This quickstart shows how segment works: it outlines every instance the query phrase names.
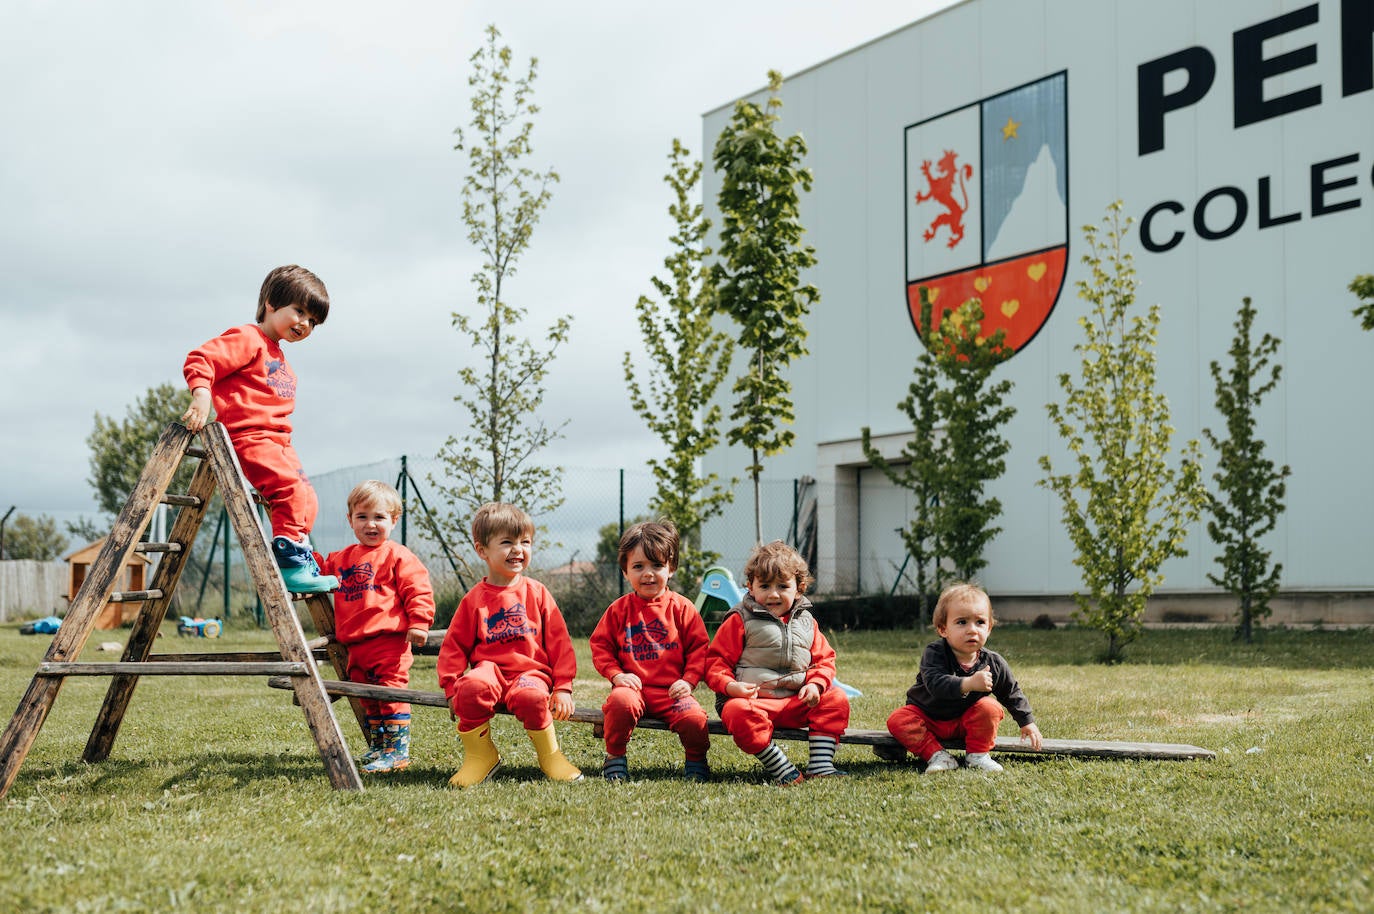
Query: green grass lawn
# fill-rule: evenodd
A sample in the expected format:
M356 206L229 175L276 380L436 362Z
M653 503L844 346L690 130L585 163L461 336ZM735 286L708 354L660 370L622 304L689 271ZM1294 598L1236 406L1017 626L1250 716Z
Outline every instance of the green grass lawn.
M852 776L782 790L768 785L754 762L721 737L712 742L713 783L680 782L681 750L672 734L645 730L630 743L631 783L615 788L597 778L602 748L584 725L558 725L564 749L590 776L574 786L543 782L519 723L500 716L493 728L506 762L494 781L463 793L445 786L461 758L451 723L441 710L416 707L410 770L368 782L365 793L332 792L299 708L257 678L146 678L139 687L110 760L94 766L79 761L108 680L69 679L3 805L0 912L213 911L277 912L606 911L610 912L797 911L1374 911L1374 631L1267 632L1255 646L1234 645L1227 631L1150 631L1117 667L1095 664L1103 636L1075 629L1041 631L1011 626L997 629L988 645L1009 657L1046 737L1189 743L1216 751L1215 761L1138 761L1003 757L1003 775L962 771L924 777L913 764L884 764L863 747L841 746L837 760ZM910 684L927 632L834 633L842 680L859 688L851 726L880 729ZM0 625L0 715L12 713L47 645ZM178 639L169 625L158 651L266 647L268 633L232 629L219 641ZM580 642L578 705L598 706L606 691ZM421 657L411 679L416 688L436 689L433 657ZM334 706L355 751L363 747L345 705ZM804 762L804 744L783 743L793 761Z

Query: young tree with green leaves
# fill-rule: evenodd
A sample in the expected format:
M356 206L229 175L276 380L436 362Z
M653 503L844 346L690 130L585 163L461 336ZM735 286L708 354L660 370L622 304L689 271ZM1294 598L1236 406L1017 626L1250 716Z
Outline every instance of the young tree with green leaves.
M769 70L769 96L764 109L749 100L737 101L731 120L716 141L712 163L723 179L717 198L723 221L718 262L713 269L717 311L731 317L739 327L738 345L749 361L732 388L737 397L730 418L735 424L728 432L727 441L750 448L756 541L763 541L759 484L763 458L790 448L795 435L786 427L795 421L790 382L784 373L793 360L807 354L805 316L820 297L815 285L801 285L801 273L816 263L814 248L802 244L798 188L809 191L813 176L802 164L808 148L800 134L783 139L776 133L782 75Z
M1285 509L1286 477L1292 473L1288 465L1280 467L1265 456L1265 442L1257 437L1255 413L1263 397L1279 384L1282 366L1270 363L1281 342L1266 332L1257 343L1252 343L1252 330L1256 311L1246 296L1235 324L1236 333L1229 351L1232 365L1224 375L1218 360L1209 364L1216 391L1216 407L1226 421L1226 438L1219 439L1208 427L1202 432L1218 456L1218 469L1213 475L1221 495L1209 495L1207 529L1212 540L1224 550L1215 560L1223 568L1220 576L1208 574L1209 580L1239 598L1237 637L1250 644L1255 626L1270 614L1269 601L1279 588L1282 563L1269 564L1271 552L1263 548L1260 540L1277 526L1279 516Z
M91 452L90 461L91 476L88 481L95 491L98 507L113 517L122 510L143 472L158 439L169 424L176 422L185 410L186 388L170 383L163 383L149 389L129 407L122 422L96 412L93 431L85 440ZM188 463L177 469L172 491L186 491L194 466Z
M1082 257L1092 277L1078 283L1079 295L1091 305L1089 316L1078 319L1086 338L1074 348L1083 357L1078 380L1065 372L1058 377L1066 400L1047 405L1048 413L1070 453L1073 471L1055 474L1048 455L1038 461L1047 475L1039 482L1060 497L1064 522L1088 593L1075 592L1080 618L1109 637L1105 660L1118 662L1125 646L1138 637L1147 600L1164 579L1160 568L1168 558L1187 554L1184 545L1189 525L1197 520L1207 497L1202 481L1198 441L1186 442L1177 468L1169 464L1172 433L1168 401L1157 389L1155 352L1160 308L1152 305L1143 316L1135 311L1137 281L1131 254L1122 252L1122 241L1132 221L1122 218L1123 203L1112 203L1102 227L1084 227L1089 253Z
M914 433L903 449L903 462L889 462L872 446L869 427L862 430L863 447L868 461L898 485L912 492L915 505L914 516L901 536L914 563L920 614L925 617L927 594L939 591L948 579L972 580L987 563L982 552L1001 528L991 525L1001 512L1000 499L985 497L985 485L1005 472L1004 456L1011 447L999 430L1016 412L1004 403L1012 388L1009 380L991 383L992 372L1013 353L1004 345L1005 332L1000 330L989 337L982 336L983 309L975 299L935 321L926 288L921 289L922 348L906 398L898 404L912 422ZM941 560L947 560L952 567L945 570Z
M1374 274L1359 275L1351 282L1349 289L1361 300L1362 304L1356 307L1352 313L1361 319L1362 330L1374 330Z
M936 526L943 554L952 563L955 578L972 581L987 564L982 552L1002 528L992 525L1003 509L999 499L986 496L986 485L1002 475L1010 445L999 430L1015 415L1015 408L1005 404L1013 386L1009 380L992 381L993 372L1014 353L1005 346L1005 331L999 330L987 337L982 334L983 308L977 299L966 302L942 320L932 341L936 347L936 362L944 382L936 391L936 412L945 427L941 442L945 462Z
M500 33L494 25L487 28L485 45L472 55L470 143L460 126L456 149L467 152L469 168L462 189L462 213L470 242L481 252L482 264L472 278L476 293L474 313L453 312L452 321L481 362L458 370L463 390L454 398L468 415L468 435L448 437L437 456L444 468L441 479L429 478L451 511L439 521L452 542L467 542L471 515L486 501L517 502L535 518L561 505L562 468L538 463L539 454L561 435L562 424L550 426L536 416L545 396L545 378L558 348L568 337L571 317L561 316L546 330L543 349L519 334L527 310L509 302L507 281L514 275L559 176L552 169L539 173L524 163L532 152L533 117L539 110L532 100L538 60L531 58L525 76L512 75L512 49L499 43Z
M699 475L700 458L719 443L720 406L710 401L729 370L733 345L729 336L713 328L711 275L702 262L711 252L705 243L710 224L692 197L700 179L702 164L691 160L688 150L675 138L666 179L675 199L668 209L677 227L671 238L673 251L664 261L671 278L650 277L663 305L643 295L635 305L646 358L643 386L637 378L631 352L624 355L624 371L632 408L665 446L668 457L648 460L657 488L650 510L674 522L681 540L677 585L689 591L698 584L706 568L718 561L719 553L703 548L700 535L703 522L720 514L733 497L732 489L720 485L716 474Z
M22 513L14 516L4 534L3 554L0 558L18 560L22 559L42 561L49 561L61 558L70 541L58 531L55 519L43 513L34 518Z

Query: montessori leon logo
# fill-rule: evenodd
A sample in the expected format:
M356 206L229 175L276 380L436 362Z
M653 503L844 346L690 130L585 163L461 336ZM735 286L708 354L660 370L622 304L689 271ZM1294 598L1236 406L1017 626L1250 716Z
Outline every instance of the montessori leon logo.
M914 327L921 332L919 287L927 287L934 319L974 297L982 301L986 334L1005 329L1007 346L1018 352L1034 338L1052 311L1062 289L1068 250L1067 73L1062 72L905 127L905 202L907 306Z

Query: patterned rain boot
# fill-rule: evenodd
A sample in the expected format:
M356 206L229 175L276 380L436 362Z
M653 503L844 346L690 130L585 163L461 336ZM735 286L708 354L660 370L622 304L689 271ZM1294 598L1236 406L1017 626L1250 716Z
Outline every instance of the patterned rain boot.
M410 765L409 748L409 716L402 718L389 718L383 725L383 749L380 757L362 768L362 772L371 774L386 773L403 770Z
M539 767L548 778L555 781L574 782L583 778L582 772L568 760L559 747L554 728L552 724L541 730L525 730L536 749Z
M466 731L460 727L457 731L464 747L464 761L458 772L453 775L449 782L450 786L464 788L477 785L488 779L499 767L501 759L495 746L491 739L489 722L485 722Z
M360 765L365 766L377 760L383 754L384 744L381 718L369 715L367 719L369 747L358 760Z
M286 587L290 593L327 593L337 589L340 583L336 577L321 575L307 537L298 543L283 537L273 537L272 549Z

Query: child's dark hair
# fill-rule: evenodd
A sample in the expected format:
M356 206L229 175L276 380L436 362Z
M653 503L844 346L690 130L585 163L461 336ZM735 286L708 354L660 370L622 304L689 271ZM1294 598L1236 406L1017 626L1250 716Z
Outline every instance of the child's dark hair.
M485 547L494 536L504 534L519 536L527 534L532 538L535 531L533 521L525 511L513 505L497 502L491 502L481 506L474 515L472 523L473 542Z
M322 281L312 271L297 265L288 265L274 268L264 280L260 290L256 316L258 322L264 321L268 304L275 309L294 305L311 319L317 327L324 323L329 312L330 304L328 293Z
M626 530L620 541L618 555L619 567L623 573L626 569L629 555L638 547L649 561L666 565L675 570L678 566L680 540L675 526L667 521L636 523Z
M989 626L995 625L996 621L989 596L983 588L975 583L967 582L958 582L948 585L941 593L932 614L932 626L938 629L944 627L947 621L951 604L967 600L982 601L987 605Z
M747 561L744 571L746 585L776 581L796 580L798 594L803 594L814 580L810 574L806 561L797 551L779 539L770 543L756 546Z

